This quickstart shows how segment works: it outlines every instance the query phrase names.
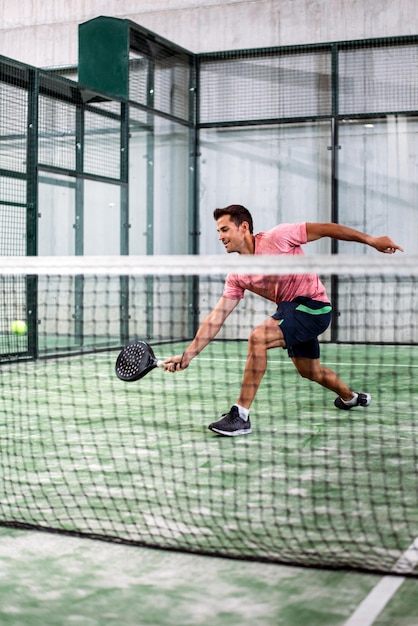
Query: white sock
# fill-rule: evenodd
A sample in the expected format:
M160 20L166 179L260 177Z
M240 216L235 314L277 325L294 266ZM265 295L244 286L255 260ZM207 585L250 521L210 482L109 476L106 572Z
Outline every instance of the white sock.
M359 394L355 393L353 398L348 401L345 401L341 399L347 406L355 406L357 402L358 395Z
M244 420L247 421L249 417L249 409L247 409L237 404L234 405L238 408L240 417Z

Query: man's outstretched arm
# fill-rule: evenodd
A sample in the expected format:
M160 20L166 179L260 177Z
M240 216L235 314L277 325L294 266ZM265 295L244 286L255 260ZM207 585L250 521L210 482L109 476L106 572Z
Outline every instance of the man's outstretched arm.
M358 242L370 246L383 253L392 254L396 252L396 250L403 251L403 248L393 242L388 236L374 237L343 225L332 223L306 223L307 235L307 242L314 241L323 237L328 237L340 240Z
M187 368L191 360L201 352L212 340L218 333L227 317L234 309L240 300L233 300L222 296L214 308L201 323L195 337L186 349L183 354L167 358L164 362L165 369L172 372Z

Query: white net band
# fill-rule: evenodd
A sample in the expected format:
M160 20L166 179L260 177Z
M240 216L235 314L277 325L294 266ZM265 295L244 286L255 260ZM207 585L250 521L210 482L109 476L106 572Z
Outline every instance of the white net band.
M346 274L353 276L410 276L418 273L418 255L397 254L396 256L377 254L367 255L323 255L290 257L286 256L252 255L210 255L206 256L178 255L124 256L83 256L1 257L0 275L28 275L33 274L55 276L84 274L89 275L122 275L145 276L150 275L195 276L223 274L229 273L262 274L314 273L323 275Z

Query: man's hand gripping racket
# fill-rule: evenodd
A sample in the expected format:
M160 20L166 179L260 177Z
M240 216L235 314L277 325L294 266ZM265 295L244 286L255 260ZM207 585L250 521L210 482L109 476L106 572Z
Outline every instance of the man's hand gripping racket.
M140 379L157 367L163 368L167 371L174 371L181 368L183 364L174 362L169 359L162 361L157 359L151 346L144 341L139 340L131 343L124 347L118 356L115 366L115 372L118 378L127 382L133 382Z

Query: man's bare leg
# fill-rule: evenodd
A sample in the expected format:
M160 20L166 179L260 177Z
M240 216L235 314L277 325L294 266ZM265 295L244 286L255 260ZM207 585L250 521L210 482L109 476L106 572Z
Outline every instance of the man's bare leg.
M353 398L354 394L352 390L341 380L335 372L328 368L322 366L319 359L314 359L298 357L293 357L292 360L299 374L303 377L313 381L334 392L345 401L348 401Z
M267 350L272 348L285 346L285 342L283 334L276 319L270 318L262 324L256 327L251 334L248 343L248 353L243 378L240 395L237 401L237 404L247 409L249 409L258 390L259 386L267 368Z

